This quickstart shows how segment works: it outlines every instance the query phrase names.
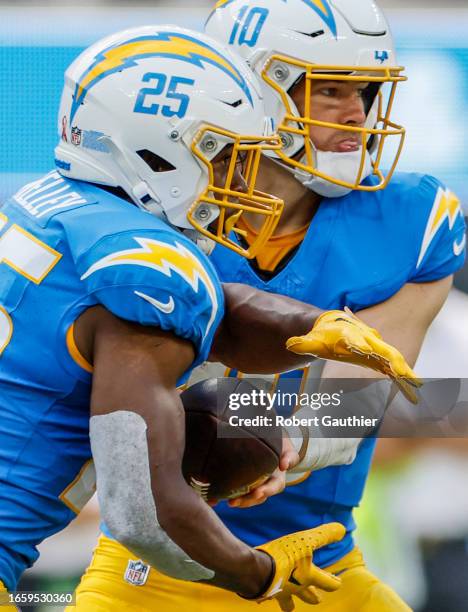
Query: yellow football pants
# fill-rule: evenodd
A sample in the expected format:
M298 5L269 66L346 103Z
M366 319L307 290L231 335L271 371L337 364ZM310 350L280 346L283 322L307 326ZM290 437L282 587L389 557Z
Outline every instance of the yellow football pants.
M163 575L151 568L145 585L136 586L124 581L129 560L136 560L135 556L114 540L101 536L94 552L93 558L76 591L76 605L67 607L65 612L107 612L111 611L150 612L280 612L277 603L273 601L263 603L260 608L255 602L247 601L230 592L203 584L176 580ZM386 585L380 581L366 568L360 551L356 549L326 570L341 575L342 587L333 593L323 593L323 601L314 607L295 598L297 612L411 612L410 608Z

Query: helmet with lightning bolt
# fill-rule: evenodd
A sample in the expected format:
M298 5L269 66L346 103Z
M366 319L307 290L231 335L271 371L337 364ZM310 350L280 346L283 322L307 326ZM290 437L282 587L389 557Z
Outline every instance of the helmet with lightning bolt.
M59 115L59 143L56 149L56 165L63 176L122 189L136 205L197 237L209 238L225 245L248 257L253 257L274 231L282 209L282 200L256 190L255 184L261 153L280 149L281 143L273 128L272 120L266 117L259 83L244 61L208 36L174 26L144 26L114 34L96 43L82 53L67 70ZM259 214L261 229L258 241L245 250L232 236L244 211ZM230 153L223 157L224 171L221 179L215 170L216 158L224 151ZM245 183L240 189L234 179L240 168Z
M405 130L390 118L397 85L406 79L396 61L392 37L384 15L373 0L233 0L219 0L207 21L205 31L241 54L261 79L268 113L275 118L284 145L282 152L273 155L294 172L297 179L321 195L328 197L343 195L353 189L375 191L386 186L394 170L403 146ZM352 121L334 122L321 118L311 99L314 88L325 87L325 82L366 84L363 94L365 120L360 125ZM355 144L351 151L321 150L314 142L314 132L318 129L340 129L342 139ZM392 143L396 146L385 146L389 169L385 176L381 168L385 145ZM382 86L388 82L389 91L383 95ZM363 183L364 179L372 174L375 179ZM300 103L294 94L300 87Z

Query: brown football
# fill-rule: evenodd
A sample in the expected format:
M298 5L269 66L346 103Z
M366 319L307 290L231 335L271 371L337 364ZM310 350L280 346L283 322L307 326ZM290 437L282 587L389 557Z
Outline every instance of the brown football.
M245 379L228 378L224 379L209 379L196 383L180 395L185 409L186 431L186 443L183 461L183 473L186 480L205 500L223 500L243 495L267 479L278 467L282 444L281 430L274 426L275 412L256 405L241 406L236 412L230 409L229 402L232 394L251 393L255 387ZM234 415L242 419L266 416L273 421L273 425L267 427L245 426L236 426L229 423L229 418Z

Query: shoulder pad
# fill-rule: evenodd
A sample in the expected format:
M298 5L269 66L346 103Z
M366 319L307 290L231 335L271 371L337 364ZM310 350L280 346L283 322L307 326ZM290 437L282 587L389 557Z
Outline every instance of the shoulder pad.
M419 190L420 196L414 200L415 209L414 222L416 241L415 245L418 250L415 273L413 280L425 281L436 280L452 274L463 265L465 256L465 246L466 242L464 217L459 199L453 192L432 176L424 176L421 181Z
M156 326L192 341L201 352L207 351L223 313L223 294L219 280L210 263L204 255L182 235L168 228L165 230L133 230L107 236L87 252L78 262L78 270L88 294L92 294L110 311L118 317L147 326Z

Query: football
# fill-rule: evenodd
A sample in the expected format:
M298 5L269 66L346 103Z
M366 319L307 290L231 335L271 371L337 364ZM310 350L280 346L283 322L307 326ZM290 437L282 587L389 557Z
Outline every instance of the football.
M196 383L180 395L185 409L186 433L186 443L183 461L183 473L186 480L206 501L228 499L246 494L256 486L267 480L278 466L282 445L281 429L274 427L274 411L253 402L233 410L230 405L230 399L235 394L251 394L255 387L245 379L210 379ZM229 422L232 416L236 416L235 421L252 422L254 426L246 425L234 425ZM261 427L254 425L262 422L261 417L271 419L273 424Z

